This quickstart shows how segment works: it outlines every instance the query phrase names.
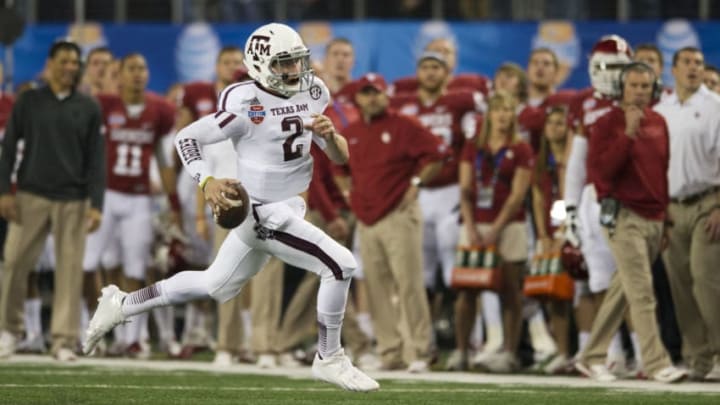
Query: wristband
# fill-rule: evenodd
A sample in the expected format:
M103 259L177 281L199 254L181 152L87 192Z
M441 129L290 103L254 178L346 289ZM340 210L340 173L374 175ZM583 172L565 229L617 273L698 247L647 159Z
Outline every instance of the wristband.
M204 191L205 187L207 183L210 179L214 179L214 177L212 176L208 176L203 179L202 180L199 184L199 186L204 193Z
M173 211L179 212L180 210L180 203L179 198L177 193L172 193L168 194L168 199L170 207Z

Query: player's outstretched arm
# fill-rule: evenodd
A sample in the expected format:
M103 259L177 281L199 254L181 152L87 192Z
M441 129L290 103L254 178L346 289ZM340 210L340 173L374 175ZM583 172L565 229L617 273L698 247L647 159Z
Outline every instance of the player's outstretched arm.
M324 151L330 159L332 161L337 164L344 164L348 162L349 155L347 142L343 136L336 132L335 128L332 122L327 116L320 114L314 114L312 123L305 126L305 128L313 131L314 135L324 140L326 144Z

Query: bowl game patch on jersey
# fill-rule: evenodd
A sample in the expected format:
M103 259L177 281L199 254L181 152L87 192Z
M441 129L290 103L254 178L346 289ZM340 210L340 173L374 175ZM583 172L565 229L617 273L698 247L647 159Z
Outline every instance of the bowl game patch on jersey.
M250 102L250 104L248 112L248 116L253 124L258 124L262 123L265 117L266 113L262 104L260 104L259 100L255 99Z

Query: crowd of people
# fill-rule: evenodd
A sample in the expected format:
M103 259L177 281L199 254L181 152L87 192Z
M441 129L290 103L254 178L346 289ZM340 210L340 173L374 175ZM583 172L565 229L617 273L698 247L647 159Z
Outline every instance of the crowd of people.
M225 46L217 56L216 81L179 84L163 96L147 91L149 68L143 55L134 52L117 59L110 48L94 48L81 63L81 50L71 41L52 44L41 80L14 95L0 94L0 134L4 133L0 163L0 214L7 222L0 299L0 357L47 350L37 283L39 271L54 268L50 352L60 361L76 360L82 341L89 355L148 358L153 348L174 357L189 357L198 350L213 349L217 366L250 361L263 368L312 366L316 377L353 390L373 390L377 384L359 370L403 370L419 373L433 368L508 373L530 368L547 374L578 373L603 382L632 377L659 381L720 380L720 282L717 271L720 244L720 75L697 48L682 48L673 56L674 89L662 86L663 53L651 43L632 46L616 35L601 37L593 48L589 62L590 88L556 90L559 60L550 48L533 48L525 68L508 61L490 76L456 72L458 45L446 38L432 39L417 60L415 74L388 84L380 73L370 72L353 81L354 45L343 37L330 40L323 59L310 63L309 53L293 29L273 23L254 32L243 49ZM215 225L212 217L227 207L233 181L239 181L251 194L251 214L233 231ZM453 327L451 351L446 350L447 319ZM182 321L182 337L176 337L177 320ZM149 333L149 311L156 325ZM551 287L536 289L538 279Z

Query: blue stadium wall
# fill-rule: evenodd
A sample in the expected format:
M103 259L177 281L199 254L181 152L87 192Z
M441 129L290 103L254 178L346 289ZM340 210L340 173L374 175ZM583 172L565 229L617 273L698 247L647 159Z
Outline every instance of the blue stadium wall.
M563 81L561 87L580 88L588 85L587 62L589 51L596 40L603 35L613 33L623 36L633 45L649 42L658 44L665 54L666 84L673 83L668 71L672 53L685 45L698 46L703 50L709 63L720 64L720 22L695 22L683 20L672 20L663 22L582 22L554 21L519 23L479 22L390 22L382 21L348 22L312 22L293 24L302 34L316 59L322 59L325 43L332 37L342 36L352 41L356 49L355 77L367 71L381 72L390 80L413 74L415 59L424 45L432 38L450 36L459 44L458 72L479 72L490 76L502 62L511 61L525 66L529 51L539 45L554 48L561 59ZM114 24L90 23L81 28L70 25L30 25L14 46L14 76L12 81L16 84L33 79L42 68L49 44L61 37L71 36L78 39L85 50L100 45L107 45L119 56L132 52L140 52L146 56L151 70L150 89L163 92L175 82L212 79L215 55L222 45L231 44L242 47L246 38L256 25L234 24L193 24L180 26L168 24Z

